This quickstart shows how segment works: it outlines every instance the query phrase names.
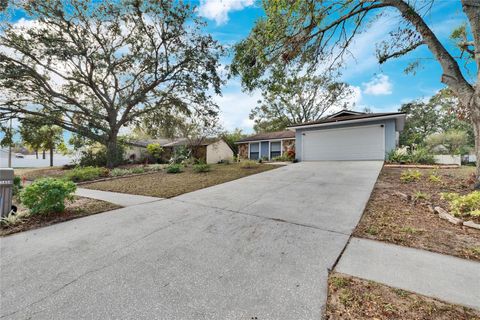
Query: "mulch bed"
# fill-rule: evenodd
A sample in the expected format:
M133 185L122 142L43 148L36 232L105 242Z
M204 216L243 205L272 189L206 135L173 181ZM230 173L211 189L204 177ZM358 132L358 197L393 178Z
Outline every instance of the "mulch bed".
M480 231L464 226L458 226L441 219L429 209L429 205L439 206L447 210L449 209L448 203L441 199L440 192L456 192L460 194L465 194L472 191L474 180L470 177L474 171L474 167L464 167L456 169L437 169L436 174L441 177L442 183L429 181L429 176L433 173L432 169L418 169L423 175L419 181L405 183L400 180L401 172L408 169L383 167L361 220L354 232L354 236L389 242L396 244L428 250L468 259L480 260ZM408 195L410 200L398 195L402 193ZM479 219L471 219L478 223Z
M364 320L416 319L420 320L480 320L480 311L475 310L464 307L443 302L435 299L398 289L393 288L373 282L352 277L337 273L332 273L329 278L329 293L327 302L326 319L331 320L341 319Z
M239 164L219 164L211 165L211 171L202 173L193 172L191 167L183 168L183 172L175 174L169 174L163 171L140 176L127 177L106 181L87 184L82 185L83 188L96 189L98 190L166 198L170 198L182 194L237 179L254 174L277 168L279 167L276 165L260 164L256 167L247 169L241 168Z
M116 209L120 208L122 207L108 202L99 200L81 197L76 197L73 203L67 203L65 212L54 213L47 215L31 215L27 217L25 221L11 226L0 226L0 236L4 236L20 232L39 228L66 221L82 217ZM19 207L19 210L25 210L27 209Z

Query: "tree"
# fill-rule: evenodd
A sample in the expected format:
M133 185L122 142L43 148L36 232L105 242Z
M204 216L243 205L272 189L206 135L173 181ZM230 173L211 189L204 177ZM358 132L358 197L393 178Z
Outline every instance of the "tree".
M107 150L107 166L112 168L118 161L118 135L121 128L133 124L153 112L174 108L183 112L196 110L217 113L218 107L209 96L209 92L220 93L221 80L217 72L220 57L225 50L210 36L202 32L202 22L196 17L194 8L180 1L134 0L115 1L52 0L48 1L17 1L6 10L22 10L26 16L36 18L17 25L2 20L0 38L0 109L2 118L13 117L23 118L27 115L36 115L54 123L64 129L105 145Z
M42 118L35 116L28 116L22 120L21 125L19 130L23 143L31 147L35 151L38 159L38 150L42 148L44 150L50 150L50 166L53 166L53 160L54 150L63 143L63 129L56 125L44 122Z
M226 131L220 135L230 147L234 153L234 155L238 155L238 145L234 143L247 136L242 132L242 130L238 128L235 128L234 130L230 132Z
M269 79L261 83L263 100L258 101L259 105L254 108L250 114L250 119L255 121L254 129L258 132L283 130L289 125L318 120L324 116L329 110L340 108L346 104L346 99L351 95L352 91L347 84L334 81L333 77L328 75L316 76L302 75L298 70L290 71L285 71L276 67Z
M382 0L360 1L343 0L325 1L309 0L299 1L280 0L263 2L267 18L259 20L251 31L250 35L236 46L236 52L232 65L232 72L241 76L243 85L247 87L255 87L261 77L265 75L272 64L307 63L310 71L321 63L328 63L330 67L340 62L357 34L363 30L380 14L384 14L393 10L400 14L398 29L390 33L390 40L378 44L377 55L379 63L403 56L422 46L426 45L433 56L439 63L443 73L441 79L459 100L460 109L455 112L465 114L470 118L474 127L476 156L480 159L480 10L478 0L461 0L461 4L467 19L464 31L457 32L451 37L457 40L458 46L474 61L476 76L471 84L459 66L460 58L455 59L455 53L450 51L443 45L424 19L426 12L435 5L435 1L417 2L402 0ZM480 161L477 161L477 188L480 187Z
M439 124L438 113L434 105L419 101L415 101L409 103L403 104L398 111L406 113L406 120L404 129L400 134L400 145L406 145L410 146L414 144L420 145L425 142L426 137L439 131Z
M446 132L435 133L430 135L426 138L425 143L429 150L440 152L443 150L434 150L440 148L444 148L447 154L459 154L461 155L469 152L468 139L467 133L465 131L457 130L450 130Z

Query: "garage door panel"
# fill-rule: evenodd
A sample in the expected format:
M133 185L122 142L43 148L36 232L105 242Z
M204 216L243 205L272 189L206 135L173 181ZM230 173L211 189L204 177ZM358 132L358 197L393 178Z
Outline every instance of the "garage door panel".
M303 138L303 160L383 160L385 155L384 128L379 125L377 126L369 126L335 129L329 129L306 132Z

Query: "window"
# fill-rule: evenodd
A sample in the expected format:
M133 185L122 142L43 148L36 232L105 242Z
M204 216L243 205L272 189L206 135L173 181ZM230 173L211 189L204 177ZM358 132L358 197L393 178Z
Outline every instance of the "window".
M270 148L271 146L270 154L270 158L273 159L273 158L281 156L281 142L280 141L276 142L271 142Z
M251 143L250 146L250 153L249 158L253 160L258 160L259 158L259 143Z

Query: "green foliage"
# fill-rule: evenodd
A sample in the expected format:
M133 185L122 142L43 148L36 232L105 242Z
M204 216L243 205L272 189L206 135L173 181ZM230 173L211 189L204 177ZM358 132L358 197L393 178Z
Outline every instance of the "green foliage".
M191 157L191 151L185 146L177 146L179 147L175 147L174 150L172 157L169 162L172 164L178 164L182 163Z
M396 163L401 163L422 164L434 164L435 162L434 155L425 148L418 148L412 151L408 151L408 147L401 147L403 148L398 148L389 152L387 155L389 162Z
M245 133L244 135L241 129L237 128L230 132L225 132L221 134L221 136L230 147L235 155L239 154L238 153L238 145L234 143L246 136Z
M76 182L95 180L95 179L109 175L108 174L108 170L104 168L88 166L89 167L76 167L65 174L65 179Z
M36 180L21 192L21 202L29 209L31 214L46 214L58 212L63 212L65 208L65 201L68 200L72 201L74 197L73 193L76 191L76 186L73 182L50 178L45 178Z
M283 154L283 155L276 157L271 160L275 161L279 161L282 162L291 161L294 159L290 157L286 154Z
M422 174L419 170L415 170L407 169L408 170L404 170L401 174L400 180L403 182L407 183L417 181L419 181L422 176Z
M19 194L19 193L22 188L21 178L18 176L14 176L13 183L13 189L12 187L13 194L14 196Z
M417 201L420 200L428 200L430 199L430 195L421 191L415 191L413 195L413 199Z
M171 174L180 173L182 170L182 166L180 164L176 164L175 163L168 165L166 168L166 172Z
M240 167L244 169L250 169L255 168L259 166L259 163L255 161L251 160L242 160L240 163Z
M456 130L450 130L446 132L436 133L430 135L426 138L425 143L429 150L433 150L437 153L442 154L450 154L455 155L460 154L460 155L468 153L472 147L468 143L468 137L466 131Z
M211 170L211 166L209 164L203 163L199 163L194 165L193 166L193 171L197 173L208 172Z
M441 177L438 173L439 172L435 171L436 170L432 171L428 178L430 182L435 183L442 183L443 181Z
M480 215L480 191L474 191L470 193L465 195L460 195L457 193L441 193L442 199L443 199L449 202L450 207L450 211L456 216L467 216L471 215L478 216Z
M148 144L146 148L148 154L157 161L159 161L160 160L163 153L163 149L160 144L156 143L152 143L154 144Z

